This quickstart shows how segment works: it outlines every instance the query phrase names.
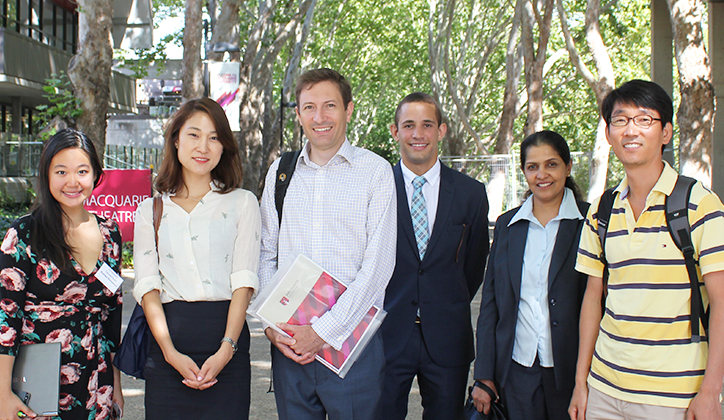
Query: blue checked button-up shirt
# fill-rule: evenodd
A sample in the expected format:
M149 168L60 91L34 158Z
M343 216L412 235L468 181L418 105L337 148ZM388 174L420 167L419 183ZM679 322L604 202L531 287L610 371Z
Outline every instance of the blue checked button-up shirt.
M309 159L309 144L305 145L298 161L284 200L282 224L280 228L275 203L275 181L279 158L272 164L267 173L261 204L262 226L260 269L260 288L266 287L279 266L291 255L297 252L306 255L346 285L347 289L331 310L317 320L312 327L323 340L338 350L373 304L383 308L385 290L394 269L396 254L397 223L395 182L390 164L374 153L352 146L346 139L335 156L325 165L320 167Z

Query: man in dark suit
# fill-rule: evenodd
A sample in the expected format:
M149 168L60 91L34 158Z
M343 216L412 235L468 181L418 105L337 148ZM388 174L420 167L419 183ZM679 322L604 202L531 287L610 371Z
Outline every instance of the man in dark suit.
M474 357L474 342L470 311L470 303L482 282L489 245L488 234L488 200L483 184L444 165L438 160L438 143L445 135L447 128L443 122L440 108L433 98L424 93L416 92L404 98L398 106L390 132L400 146L401 162L393 168L397 190L398 221L397 256L395 271L386 290L385 307L388 314L381 328L386 360L385 378L379 417L383 419L404 419L407 413L408 397L413 378L417 376L424 409L423 420L461 418L470 363Z

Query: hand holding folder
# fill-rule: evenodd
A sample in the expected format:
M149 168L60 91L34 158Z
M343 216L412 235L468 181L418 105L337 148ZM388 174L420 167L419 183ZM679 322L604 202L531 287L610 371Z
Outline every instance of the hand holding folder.
M310 326L334 306L347 287L318 265L304 255L300 254L291 258L277 272L267 286L261 290L246 312L281 334L292 336L277 325L281 323L302 326ZM316 352L316 360L323 364L343 379L352 365L379 327L386 314L384 310L372 305L338 351L325 343ZM295 345L292 340L283 340L272 332L268 332L271 341L275 343L281 342L288 348L276 346L289 358L304 365L309 362L306 358L306 354L317 347L310 344L315 341L307 337L298 348L303 354L294 353Z

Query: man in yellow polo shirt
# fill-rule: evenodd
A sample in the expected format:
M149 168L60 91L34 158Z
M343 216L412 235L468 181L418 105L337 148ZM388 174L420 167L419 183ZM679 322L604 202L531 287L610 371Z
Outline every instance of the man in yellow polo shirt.
M601 303L604 287L601 242L598 235L598 199L591 205L581 237L576 269L589 276L580 317L580 342L575 387L569 413L573 420L658 419L722 419L720 399L724 374L724 207L718 197L698 182L693 187L687 208L699 274L706 286L702 290L703 303L710 306L709 335L700 342L691 339L691 289L683 255L673 241L668 231L664 208L666 197L671 194L677 179L677 172L661 159L663 146L671 141L673 106L670 98L661 87L652 82L631 80L610 93L602 104L602 115L607 124L606 136L627 174L617 188L606 235L605 252L609 273L605 309Z

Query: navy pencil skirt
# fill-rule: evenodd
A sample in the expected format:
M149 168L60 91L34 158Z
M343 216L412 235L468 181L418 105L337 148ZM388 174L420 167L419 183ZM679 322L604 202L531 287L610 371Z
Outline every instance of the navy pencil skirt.
M171 366L165 360L158 344L152 338L146 369L145 411L147 420L206 419L232 418L237 419L248 419L250 404L250 380L251 376L249 352L250 336L246 323L238 341L238 351L217 377L218 382L210 388L202 391L187 387L182 383L183 377ZM220 348L220 341L224 336L230 301L206 302L194 302L174 301L163 305L171 338L177 351L192 358L200 368L208 357L214 354Z

